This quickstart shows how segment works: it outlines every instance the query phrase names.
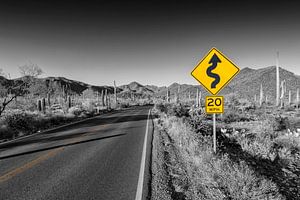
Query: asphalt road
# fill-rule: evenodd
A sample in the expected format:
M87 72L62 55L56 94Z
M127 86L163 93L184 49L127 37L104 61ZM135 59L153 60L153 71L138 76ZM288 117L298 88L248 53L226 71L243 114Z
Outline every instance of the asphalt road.
M149 167L150 160L152 133L153 129L151 117L149 113L150 106L137 107L105 114L83 122L36 135L6 144L0 144L0 199L10 200L57 199L84 200L88 199L123 200L136 200L137 193L142 194L138 189L138 183L141 182L143 199L146 199L149 194L148 190L150 171ZM140 170L143 163L143 152L146 132L147 132L145 164L145 170Z

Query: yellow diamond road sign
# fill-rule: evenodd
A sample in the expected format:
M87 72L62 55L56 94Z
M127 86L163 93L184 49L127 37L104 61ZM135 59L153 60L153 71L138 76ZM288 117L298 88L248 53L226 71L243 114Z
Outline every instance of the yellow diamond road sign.
M219 93L233 78L233 77L237 75L240 70L236 65L223 55L220 51L215 48L212 48L208 53L199 63L194 69L191 74L197 80L212 94L215 95Z

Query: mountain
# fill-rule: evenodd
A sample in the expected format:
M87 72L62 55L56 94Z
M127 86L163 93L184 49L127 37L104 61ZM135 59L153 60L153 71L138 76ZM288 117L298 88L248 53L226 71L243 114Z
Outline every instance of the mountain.
M92 90L94 92L99 92L99 93L107 89L109 94L114 92L114 88L110 86L96 86L88 84L78 81L72 80L62 77L48 77L46 78L33 78L33 83L29 89L30 92L36 95L43 96L44 96L48 93L56 94L65 92L69 94L76 94L81 95L84 91L88 90ZM0 76L0 87L6 87L14 82L22 82L24 78L11 79L11 80L4 77ZM116 91L120 92L120 88Z
M126 98L131 98L133 94L138 97L145 98L151 98L154 94L155 92L150 88L146 86L141 85L141 84L134 81L135 82L132 82L127 85L123 85L119 87L121 89L120 96Z
M260 87L262 83L264 94L268 96L268 99L274 99L276 94L276 67L274 66L264 68L257 69L245 68L241 69L240 73L220 92L220 95L225 95L234 93L238 98L246 98L250 100L254 100L254 95L259 95ZM189 98L187 97L195 98L197 90L201 91L203 96L210 94L199 84L194 85L174 83L167 87L165 86L160 87L153 85L143 85L137 82L131 82L131 83L117 87L118 97L131 98L135 97L144 98L150 98L154 97L161 98L165 98L168 90L169 90L171 99L175 97L175 95L179 93L180 98ZM61 77L48 77L46 78L39 78L35 79L35 84L29 89L35 94L41 96L47 94L50 90L54 93L66 91L71 94L82 94L84 91L101 92L107 89L109 94L114 92L114 87L110 86L98 86L87 84L82 82ZM280 80L285 80L287 91L285 95L286 100L288 97L288 91L291 91L292 100L296 98L296 92L297 88L300 88L300 76L296 75L293 73L282 68L280 68ZM9 84L15 81L22 81L22 78L9 80L4 77L0 76L0 86L5 87L5 85Z
M262 83L264 94L267 95L270 99L274 99L276 96L276 67L274 66L258 69L243 68L240 72L232 81L229 86L237 95L241 97L253 99L255 95L259 95L260 87ZM284 69L280 67L279 73L280 71L280 80L286 80L286 87L287 91L285 97L288 98L288 91L291 91L292 99L296 98L296 92L297 88L300 88L300 77L291 72Z
M221 95L235 94L238 98L245 98L253 101L255 95L259 96L260 90L260 86L262 83L264 94L268 96L268 99L275 99L276 93L276 67L274 66L264 68L257 69L245 68L241 69L240 73L220 92L220 96ZM209 94L202 86L198 85L192 85L173 83L168 88L171 94L172 99L175 95L179 91L180 96L185 98L191 95L191 98L195 98L197 90L201 91L204 96L209 95ZM282 68L280 68L280 80L285 80L287 92L285 94L285 98L288 99L288 92L290 89L291 93L292 99L296 99L296 91L298 87L300 90L300 76L296 75L293 73ZM166 96L167 91L167 87L162 87L156 89L156 96L161 97Z

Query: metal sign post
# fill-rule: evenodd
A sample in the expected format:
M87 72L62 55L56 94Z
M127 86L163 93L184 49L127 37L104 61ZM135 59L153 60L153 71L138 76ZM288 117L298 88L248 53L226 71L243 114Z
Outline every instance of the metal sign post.
M216 130L216 113L224 113L224 100L223 96L216 96L235 76L239 73L240 69L236 65L223 55L220 51L213 47L207 54L197 65L191 73L192 76L210 93L215 96L208 96L206 98L206 110L205 108L207 114L213 114L213 150L216 154L217 151Z
M215 154L217 150L216 133L216 115L214 112L213 117L213 148Z

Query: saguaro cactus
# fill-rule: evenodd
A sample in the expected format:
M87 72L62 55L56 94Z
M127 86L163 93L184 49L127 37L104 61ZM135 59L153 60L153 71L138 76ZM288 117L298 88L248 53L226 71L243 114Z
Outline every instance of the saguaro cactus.
M46 111L46 99L44 98L42 98L41 103L41 109L44 114Z
M40 99L38 99L37 102L37 108L40 113L42 110L42 103Z
M111 96L109 95L107 95L107 109L110 109L111 107Z
M299 107L299 102L300 104L299 99L300 101L299 96L299 88L297 88L296 97L296 105L298 109Z
M114 92L115 102L116 108L118 104L117 97L117 90L116 83L114 80Z
M168 88L167 87L166 100L169 104L170 100L170 92Z
M286 83L284 79L282 82L281 80L281 89L280 102L280 106L283 107L284 107L284 98L286 90Z
M198 104L200 108L201 106L202 93L203 92L199 91Z
M99 91L97 91L96 94L97 104L99 104Z
M105 101L104 96L104 90L102 90L101 93L101 100L102 106L105 106L105 102L104 99Z
M135 97L133 92L130 93L131 97L130 97L132 102L136 101L135 100Z
M176 102L177 104L180 100L180 85L178 85L177 94L176 98Z
M105 103L105 106L108 106L108 91L109 90L105 89L105 95L104 99Z
M279 66L279 52L277 52L276 63L276 106L279 106L279 102L283 102L281 101L280 100L280 81Z
M259 103L261 107L263 103L263 94L264 96L263 91L263 87L261 83L260 88L260 96Z
M68 96L67 105L68 103L68 108L71 108L72 107L72 103L71 96Z
M200 92L198 88L197 87L196 100L196 107L201 107L201 94L202 96L201 92L201 90Z
M291 101L291 90L289 90L289 96L288 103L290 106L292 102Z
M66 86L62 85L62 97L65 101L65 96L66 90L65 92L65 87Z
M51 101L50 96L51 98L50 93L47 93L47 101L49 108L51 105Z

